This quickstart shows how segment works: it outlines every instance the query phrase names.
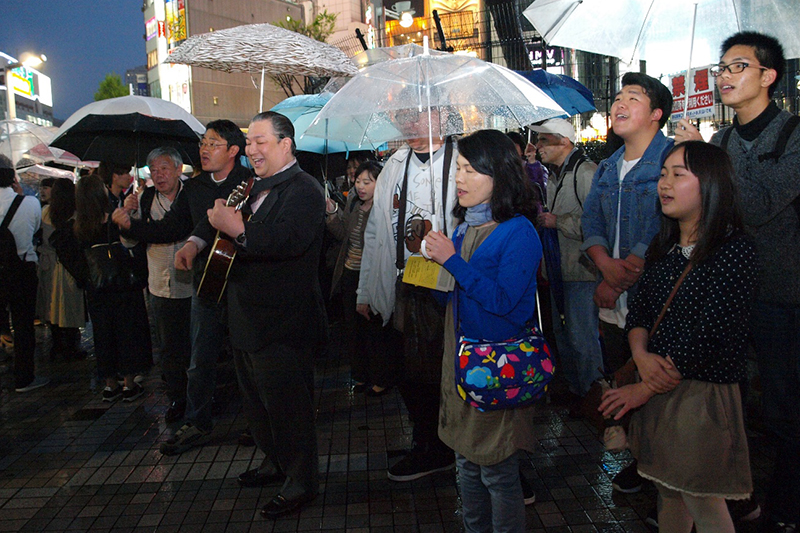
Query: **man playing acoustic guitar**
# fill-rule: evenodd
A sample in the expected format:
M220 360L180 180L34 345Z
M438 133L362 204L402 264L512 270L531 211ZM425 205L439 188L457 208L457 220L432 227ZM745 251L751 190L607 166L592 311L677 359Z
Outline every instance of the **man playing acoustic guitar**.
M243 486L259 486L275 482L282 483L281 488L262 510L262 515L271 518L293 511L316 497L319 485L317 447L313 402L313 355L327 340L327 325L318 275L325 216L324 192L316 180L300 169L295 158L294 126L284 115L265 111L255 116L248 129L246 152L255 170L257 179L242 211L252 213L249 219L222 200L217 200L206 221L198 225L188 243L176 256L176 267L190 268L198 251L212 241L218 230L234 238L238 251L227 282L228 320L244 412L256 443L266 456L260 467L240 474L237 481Z

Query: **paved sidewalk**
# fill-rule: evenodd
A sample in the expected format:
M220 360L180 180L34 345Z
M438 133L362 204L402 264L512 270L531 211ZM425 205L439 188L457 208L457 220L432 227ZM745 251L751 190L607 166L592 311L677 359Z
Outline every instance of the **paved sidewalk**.
M132 403L103 404L95 377L95 361L91 358L76 362L42 362L36 369L53 380L47 387L24 394L13 393L9 375L3 375L0 410L0 531L243 532L345 531L350 532L456 532L462 530L455 472L440 473L409 483L393 483L386 478L386 469L410 444L411 429L398 392L374 399L348 392L349 369L335 357L318 361L316 376L321 483L320 496L306 509L275 521L263 519L258 513L279 487L239 488L235 476L262 461L254 447L238 446L238 436L246 426L236 401L230 402L218 419L212 444L169 458L157 452L158 445L178 429L179 423L167 425L162 420L168 404L157 366L145 380L146 395ZM610 480L629 460L628 456L606 453L593 430L583 422L569 419L566 406L541 404L536 415L537 452L532 453L528 476L536 491L537 503L527 507L528 529L534 532L626 532L649 531L643 520L655 499L652 487L632 496L613 493ZM762 495L769 465L763 436L752 435L751 452L757 499ZM38 327L39 353L47 342L45 328ZM756 530L743 525L738 531Z

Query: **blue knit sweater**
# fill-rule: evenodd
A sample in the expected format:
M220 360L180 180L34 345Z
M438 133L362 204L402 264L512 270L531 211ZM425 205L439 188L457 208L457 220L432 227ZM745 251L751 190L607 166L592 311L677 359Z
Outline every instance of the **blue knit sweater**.
M463 334L468 337L494 341L502 341L518 335L522 332L526 323L535 315L536 273L542 257L542 248L536 231L531 223L524 217L518 216L498 225L476 250L468 263L459 254L460 250L444 263L444 267L452 274L457 282L454 293L458 299L458 313ZM466 231L466 224L461 224L456 233Z

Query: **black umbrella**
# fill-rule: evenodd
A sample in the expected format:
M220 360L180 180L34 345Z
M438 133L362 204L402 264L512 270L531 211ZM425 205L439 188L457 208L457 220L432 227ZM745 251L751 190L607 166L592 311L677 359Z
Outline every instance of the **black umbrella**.
M158 147L171 146L178 150L186 164L199 165L198 134L183 120L167 119L150 116L136 112L118 115L89 114L67 129L61 132L49 145L66 150L87 161L109 161L125 164L135 164L139 167L145 166L147 157L150 151Z

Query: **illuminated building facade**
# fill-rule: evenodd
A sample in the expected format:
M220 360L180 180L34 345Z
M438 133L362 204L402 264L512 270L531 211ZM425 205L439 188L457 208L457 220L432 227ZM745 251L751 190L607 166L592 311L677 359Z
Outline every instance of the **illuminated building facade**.
M144 0L143 6L147 60L147 81L151 96L171 101L183 107L204 124L212 120L222 118L230 119L244 128L259 110L260 76L241 73L229 73L184 65L164 63L170 52L189 36L246 24L273 23L287 18L302 19L304 10L300 5L279 0ZM268 109L285 98L285 94L267 78L264 87L264 109Z
M2 107L1 117L6 119L7 99L7 88L9 84L14 88L16 112L17 118L26 120L46 127L53 126L53 100L51 82L50 78L33 68L22 66L10 71L9 80L2 79L4 70L0 70L0 103ZM4 53L0 52L0 62L5 65L11 63L16 63L17 59Z

